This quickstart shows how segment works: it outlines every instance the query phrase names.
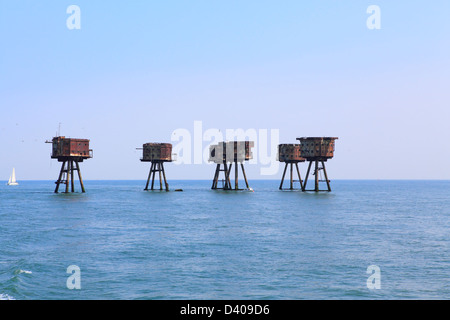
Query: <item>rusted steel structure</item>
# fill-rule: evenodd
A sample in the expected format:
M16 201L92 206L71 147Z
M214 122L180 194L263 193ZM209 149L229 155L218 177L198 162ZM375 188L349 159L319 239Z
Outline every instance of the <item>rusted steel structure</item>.
M302 187L302 191L313 191L317 192L322 191L331 191L330 182L326 170L325 166L325 162L329 159L333 158L335 149L335 140L339 139L335 137L305 137L296 139L300 141L300 148L301 156L306 159L309 163L306 175L305 180ZM315 185L314 190L306 190L306 186L313 162L314 164L314 170L313 174L315 178ZM327 190L320 190L319 186L319 182L326 182L327 186ZM326 180L319 180L319 173L322 169ZM323 166L319 168L319 162Z
M52 151L51 158L63 163L62 164L58 179L55 183L56 183L55 193L58 193L61 184L65 184L65 193L75 192L74 179L74 171L77 171L82 191L84 194L85 190L80 170L79 163L85 160L93 157L93 151L89 147L90 140L86 139L68 138L64 136L53 137L52 141L45 141L52 144Z
M244 167L244 162L252 159L253 157L252 149L254 146L254 141L231 141L229 142L221 142L216 145L211 145L209 152L209 161L217 164L215 173L211 189L236 190L240 190L238 180L238 164L240 165L247 189L250 189ZM235 184L233 189L231 182L230 177L233 162L235 166ZM218 188L220 172L224 172L225 177L222 181L222 187ZM223 164L223 170L221 168Z
M285 166L281 181L279 188L281 190L283 189L283 185L286 173L288 166L290 166L290 190L294 190L294 182L300 182L300 189L304 190L303 189L303 183L300 172L298 166L298 162L304 162L307 160L301 156L300 144L280 144L278 147L278 152L277 156L279 161L285 163ZM298 177L298 180L294 180L293 166L295 166Z
M164 162L172 162L172 144L168 143L147 143L143 145L143 156L141 159L142 162L151 162L150 170L145 188L145 191L149 190L150 179L151 181L151 190L154 190L155 176L158 171L159 175L160 190L163 190L163 179L164 181L164 186L166 191L169 191L169 185L166 178L164 167Z

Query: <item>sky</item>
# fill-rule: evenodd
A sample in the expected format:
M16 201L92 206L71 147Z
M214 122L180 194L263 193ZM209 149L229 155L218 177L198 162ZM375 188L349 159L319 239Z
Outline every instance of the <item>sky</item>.
M59 133L67 137L89 138L95 157L83 163L81 169L85 180L146 179L150 165L139 161L142 151L136 149L148 142L180 143L172 140L178 132L189 132L194 146L195 125L200 123L201 149L212 143L202 136L208 130L238 130L273 133L276 143L295 143L298 136L337 136L335 157L326 163L330 179L450 179L450 128L450 4L449 0L421 1L338 1L334 0L306 1L231 0L223 1L100 1L0 0L0 180L7 180L14 166L18 180L56 180L61 165L50 157L51 145L44 143ZM210 164L171 163L165 166L168 179L213 179L214 167ZM261 174L262 163L246 164L248 179L281 179L282 167L273 174ZM367 23L373 14L366 11L370 5L378 5L380 29L369 29ZM73 22L73 11L67 12L69 5L78 5L80 29L69 29L66 21ZM263 152L262 135L257 135L258 153ZM300 171L306 173L306 164L300 164Z

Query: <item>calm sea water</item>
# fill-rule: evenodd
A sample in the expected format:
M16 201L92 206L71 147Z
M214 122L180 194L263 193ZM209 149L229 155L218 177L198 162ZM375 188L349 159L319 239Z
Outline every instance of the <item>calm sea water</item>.
M145 181L85 181L87 194L53 194L54 181L22 181L18 187L8 187L2 182L0 186L0 299L396 299L450 299L450 181L332 181L333 192L320 194L278 190L279 181L250 181L255 192L227 192L210 190L211 181L171 181L171 189L183 188L184 192L143 192ZM69 265L78 265L81 271L81 290L69 290L66 285ZM380 267L381 289L367 288L367 269L371 264Z

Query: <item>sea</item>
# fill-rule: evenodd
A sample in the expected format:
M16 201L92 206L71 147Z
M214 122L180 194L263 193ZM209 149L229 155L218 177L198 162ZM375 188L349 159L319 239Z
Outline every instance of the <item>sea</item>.
M86 180L86 193L54 194L55 181L19 181L19 186L6 186L6 181L0 183L0 300L7 300L191 300L285 300L450 299L450 181L335 180L331 182L332 192L302 192L298 190L279 190L279 180L254 180L249 182L253 190L233 191L211 190L211 181L169 181L171 191L144 191L145 181L92 181Z

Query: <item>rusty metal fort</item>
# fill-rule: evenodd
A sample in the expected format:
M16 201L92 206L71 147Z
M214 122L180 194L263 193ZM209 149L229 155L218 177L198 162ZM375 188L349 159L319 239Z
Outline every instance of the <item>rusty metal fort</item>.
M299 143L278 145L277 161L285 163L279 190L283 190L284 181L288 167L290 172L289 185L289 190L299 189L304 192L309 191L319 192L324 191L331 192L331 187L325 165L326 161L334 157L336 137L303 137L297 139ZM228 141L209 146L209 161L216 164L216 168L211 189L234 190L246 190L239 187L239 168L240 166L247 190L251 190L245 171L244 162L253 159L252 149L254 145L254 141ZM45 142L53 144L51 158L62 162L54 193L58 193L61 184L65 184L64 193L75 192L75 178L74 171L77 172L82 192L85 192L79 164L84 161L93 157L93 151L89 146L90 140L59 136ZM144 190L155 190L155 177L158 172L159 184L159 190L169 191L169 185L166 178L164 163L173 161L176 155L172 154L172 143L145 143L142 148L137 148L143 150L141 161L151 163L148 177ZM298 164L302 162L309 162L304 181L302 180ZM314 176L314 189L306 189L309 175ZM230 177L234 164L234 187L232 186ZM320 189L320 183L326 183L326 189ZM221 172L225 173L223 179L219 180ZM294 183L299 183L299 188L294 187ZM298 179L293 179L296 173Z
M74 179L74 171L77 170L79 181L81 186L81 190L84 194L85 190L81 175L79 163L83 162L85 160L93 157L93 152L89 147L89 140L85 139L67 138L62 136L52 138L52 141L45 141L52 144L52 151L51 158L56 159L60 162L62 162L60 173L58 179L55 183L56 183L55 193L57 193L61 184L65 184L65 193L69 193L69 184L70 186L70 191L75 192Z

